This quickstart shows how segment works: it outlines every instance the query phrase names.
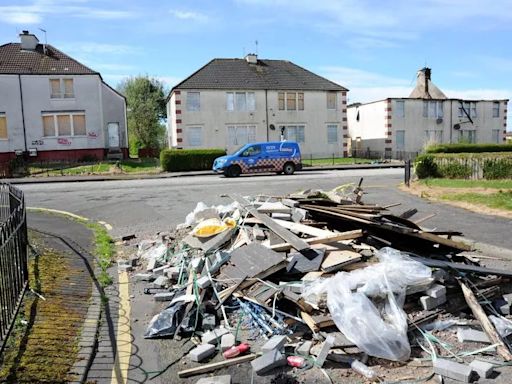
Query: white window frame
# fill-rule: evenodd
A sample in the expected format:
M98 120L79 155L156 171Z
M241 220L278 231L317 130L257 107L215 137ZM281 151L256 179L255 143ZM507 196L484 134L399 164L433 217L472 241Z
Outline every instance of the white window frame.
M492 117L495 118L499 118L500 116L500 102L493 102Z
M6 130L6 137L0 137L0 141L4 141L9 140L9 133L7 117L5 112L0 112L0 119L4 119Z
M238 146L247 144L256 141L256 125L232 124L226 126L226 137L228 146Z
M399 151L404 151L405 149L405 130L396 130L395 133L396 150ZM399 133L402 137L401 143L399 140Z
M443 130L433 129L431 130L425 130L426 141L429 143L443 144Z
M338 95L336 91L327 91L326 94L327 109L330 110L337 110L337 97ZM330 100L329 97L332 96L334 97L334 104L330 104Z
M303 124L290 124L285 127L285 139L289 141L293 141L294 141L298 143L305 143L305 125ZM293 140L290 136L291 136L292 128L293 130L293 136L294 136Z
M461 118L467 118L466 112L465 114L463 110L463 109L461 105L461 102L465 110L469 115L472 118L476 118L477 116L476 108L477 102L471 101L461 101L460 103L459 101L458 113L458 117Z
M74 79L72 78L66 77L64 78L50 78L49 80L50 94L50 98L53 99L73 99L75 98L74 89ZM60 93L56 95L55 95L51 92L53 92L51 84L51 82L57 80L59 81L60 89ZM71 80L72 82L72 86L73 92L70 94L66 94L65 89L65 80Z
M279 91L278 94L278 104L277 109L280 111L301 111L305 110L305 93L301 91L288 91L290 92L284 91ZM295 101L295 108L293 109L288 109L288 95L294 95ZM284 94L284 107L283 109L279 108L279 94ZM302 108L299 107L299 94L302 94Z
M190 112L201 111L200 92L196 91L190 91L192 92L187 92L186 106L186 110Z
M396 100L395 103L395 111L394 116L397 118L404 118L405 116L405 101L403 100Z
M338 124L327 124L327 143L330 144L337 144L338 142Z
M43 112L41 115L41 123L43 120L43 116L48 116L53 117L54 128L55 136L44 136L44 127L42 124L43 131L41 136L47 138L70 137L87 137L87 120L85 111L81 111L79 112L69 112L65 113L61 112L57 113ZM59 136L58 116L68 116L70 120L71 134L67 135ZM74 123L73 116L78 115L84 116L85 124L85 134L81 135L74 135Z
M187 142L188 146L193 147L199 147L203 146L203 127L201 126L190 126L186 128ZM194 131L198 131L199 133L199 143L193 142L192 137L192 132Z
M443 101L430 100L426 100L424 101L423 102L423 117L428 118L436 118L434 119L443 118L444 116L444 106Z
M256 96L255 92L249 91L234 91L232 92L226 92L226 110L230 112L236 111L237 112L252 112L256 111ZM242 103L237 102L237 95L243 96L243 106L241 105Z
M472 130L467 130L469 129L462 130L462 128L459 132L459 141L462 141L472 143L476 143L477 141L477 133L476 129Z

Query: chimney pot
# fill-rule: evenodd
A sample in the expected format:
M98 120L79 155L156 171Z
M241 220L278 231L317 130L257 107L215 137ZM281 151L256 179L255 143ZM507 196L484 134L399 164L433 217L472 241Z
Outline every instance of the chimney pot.
M35 35L30 33L26 30L22 30L22 34L18 35L20 36L21 49L24 50L35 50L39 42L39 41Z

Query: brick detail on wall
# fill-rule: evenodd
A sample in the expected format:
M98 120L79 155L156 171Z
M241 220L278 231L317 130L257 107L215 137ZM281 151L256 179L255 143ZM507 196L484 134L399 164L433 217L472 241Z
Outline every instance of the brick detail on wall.
M388 136L392 136L392 132L391 131L387 131L387 134Z
M387 115L386 118L387 120L391 120L392 118L392 116L391 115Z
M181 103L181 100L175 100L175 104L178 105L182 104Z
M387 144L391 144L392 142L392 140L390 139L386 139L385 142Z
M342 105L346 105L347 103L347 101L346 100L342 100Z
M176 119L176 124L181 124L182 122L182 120L180 119Z
M344 139L348 139L350 136L348 134L344 134L343 137Z
M342 111L342 113L346 114L347 113L347 109L345 108L343 108Z
M179 143L183 142L183 139L181 138L177 138L177 142Z
M387 148L386 146L385 151L392 151L392 148L388 147Z
M180 128L177 128L176 131L176 133L181 133L184 131Z
M176 112L177 115L182 113L182 111L177 109Z
M348 121L347 120L347 117L343 117L342 120L344 122Z
M348 157L348 151L343 151L343 157Z
M174 91L175 95L180 95L181 93L181 91L180 90L176 90Z
M346 91L342 91L341 93L343 97L346 97L347 96L347 92Z
M345 141L343 144L343 147L347 147L348 145L347 141L346 143Z
M342 127L343 130L348 130L348 126L347 125L343 125L343 129Z

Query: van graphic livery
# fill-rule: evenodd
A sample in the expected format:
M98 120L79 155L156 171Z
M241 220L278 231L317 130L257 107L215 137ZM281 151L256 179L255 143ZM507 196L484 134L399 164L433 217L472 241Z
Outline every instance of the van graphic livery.
M283 173L290 175L302 168L301 160L300 147L296 142L285 141L283 142L264 142L247 144L242 147L233 154L217 158L214 162L213 169L216 173L222 173L228 177L238 177L240 174L266 172L274 172L279 174Z

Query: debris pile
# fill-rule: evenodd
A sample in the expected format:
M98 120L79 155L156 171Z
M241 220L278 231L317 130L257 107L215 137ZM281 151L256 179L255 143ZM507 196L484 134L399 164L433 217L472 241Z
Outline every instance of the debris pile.
M152 294L155 301L164 302L165 308L150 321L145 337L189 337L197 346L188 353L188 361L197 362L196 366L179 372L179 378L215 372L229 366L250 362L253 374L264 375L286 364L301 373L312 367L320 369L340 367L366 381L380 380L391 368L411 364L424 369L427 381L437 375L467 382L479 377L491 377L494 368L512 360L509 337L512 333L512 323L509 319L512 294L503 294L512 271L480 267L470 246L453 238L463 234L453 231L427 230L411 219L417 210L409 210L400 215L391 214L389 207L362 203L363 191L360 185L344 187L331 191L306 191L292 195L244 197L234 194L227 196L232 200L229 205L210 207L200 202L173 233L153 241L139 243L139 255L145 262L146 270L132 276L146 284L145 293ZM418 379L419 373L408 377ZM221 377L228 382L229 375Z

